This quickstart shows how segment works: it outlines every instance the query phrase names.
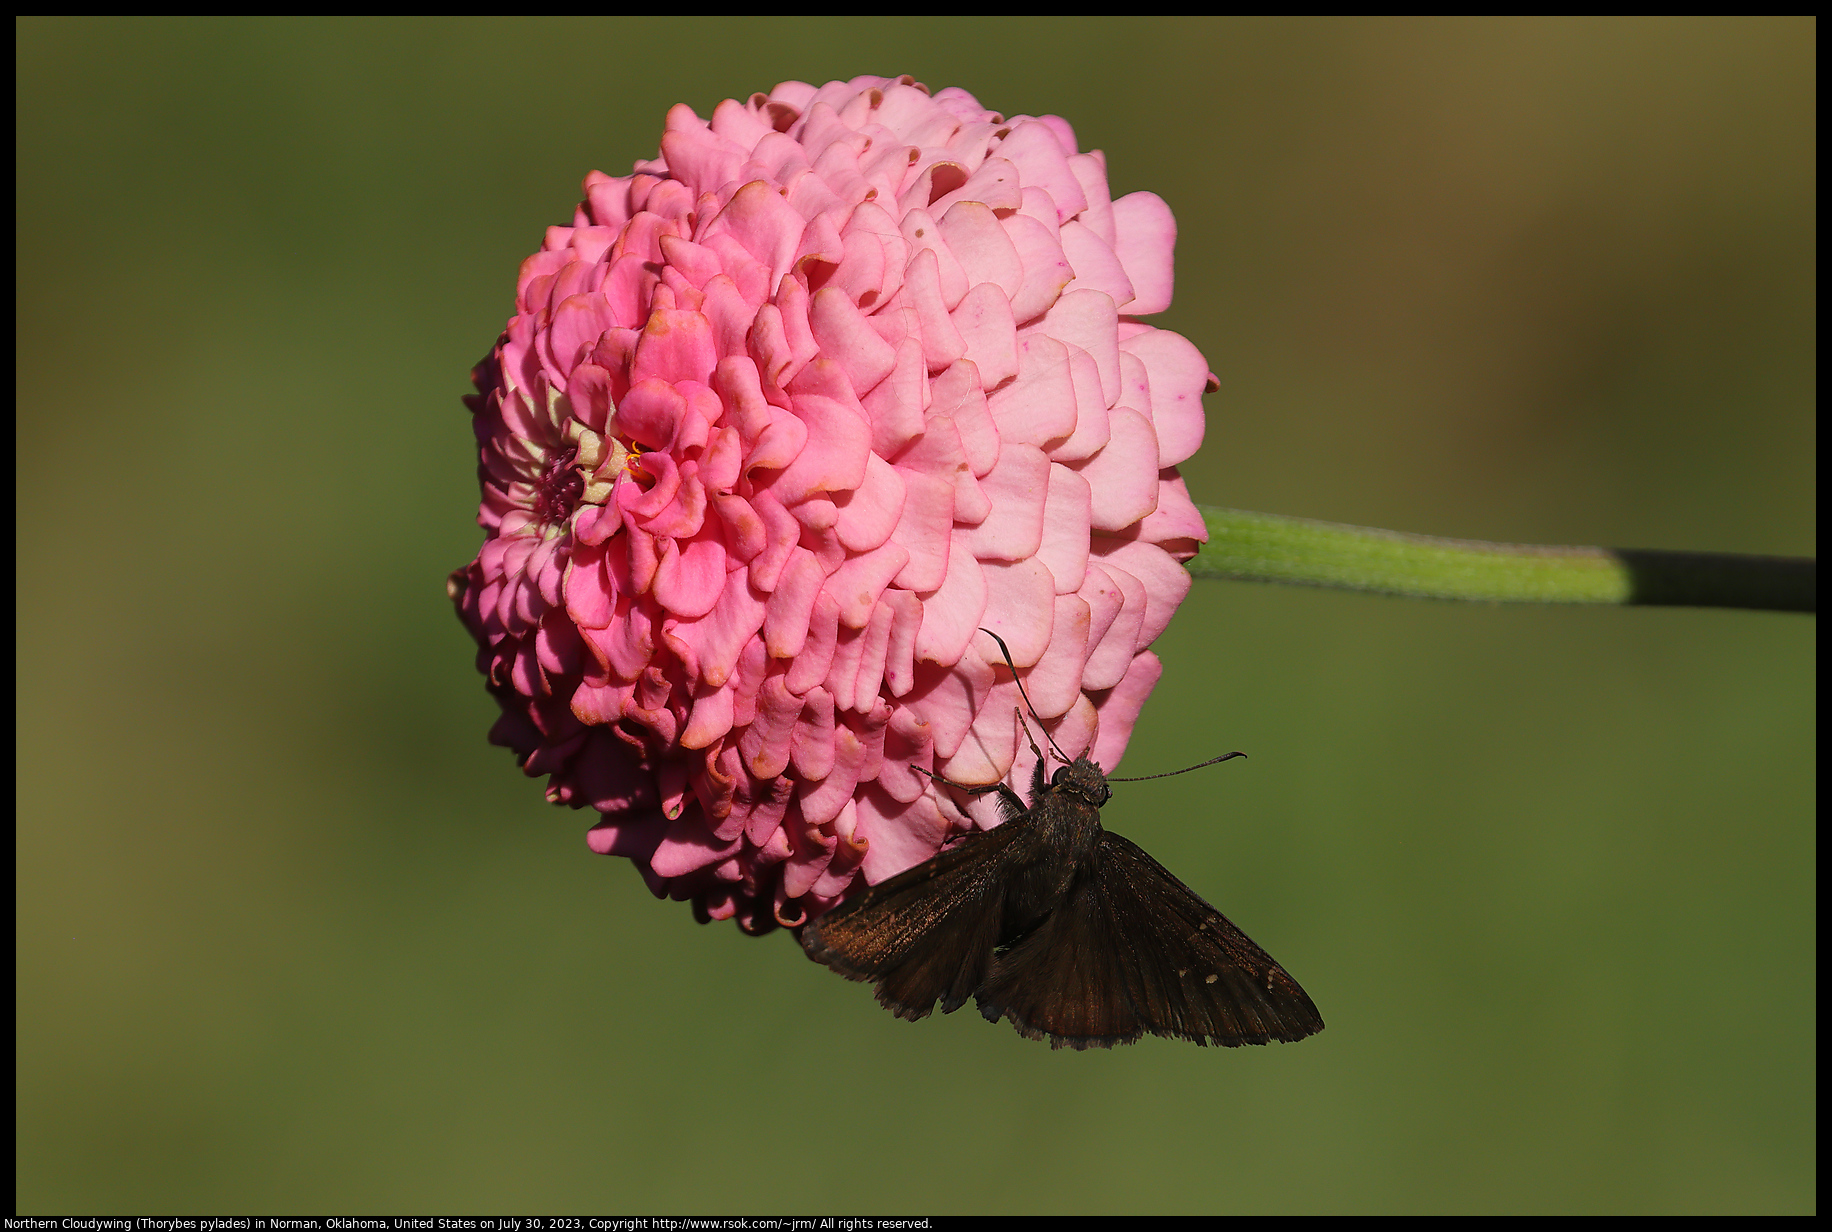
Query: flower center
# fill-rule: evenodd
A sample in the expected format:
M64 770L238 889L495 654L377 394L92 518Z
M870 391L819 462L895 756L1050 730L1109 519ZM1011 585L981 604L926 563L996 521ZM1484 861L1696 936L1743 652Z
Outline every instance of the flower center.
M533 513L543 525L562 525L572 514L583 492L585 484L575 465L578 451L577 444L549 454L536 486Z

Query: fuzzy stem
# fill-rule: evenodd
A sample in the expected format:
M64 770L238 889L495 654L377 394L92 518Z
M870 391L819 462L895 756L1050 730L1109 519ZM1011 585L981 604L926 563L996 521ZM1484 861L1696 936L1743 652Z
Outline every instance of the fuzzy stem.
M1522 545L1442 538L1199 505L1209 532L1210 541L1187 565L1193 576L1328 587L1411 597L1490 602L1692 606L1816 612L1815 559L1579 546Z

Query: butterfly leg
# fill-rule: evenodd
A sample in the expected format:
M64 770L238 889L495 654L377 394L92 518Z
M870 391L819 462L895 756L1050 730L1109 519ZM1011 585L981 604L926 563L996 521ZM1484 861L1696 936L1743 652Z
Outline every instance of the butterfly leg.
M915 771L928 777L939 784L959 790L971 795L978 795L996 791L1000 793L1001 804L1008 810L1009 815L1021 815L1027 811L1027 807L1018 795L1002 781L983 785L971 785L956 783L932 772L918 767L910 767Z

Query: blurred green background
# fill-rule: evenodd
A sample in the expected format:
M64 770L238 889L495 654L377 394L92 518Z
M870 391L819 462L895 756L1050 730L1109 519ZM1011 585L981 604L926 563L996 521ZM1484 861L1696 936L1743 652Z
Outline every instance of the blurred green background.
M912 1026L805 959L786 934L755 941L651 898L627 864L587 854L583 814L554 810L485 735L494 715L442 583L476 549L474 453L459 395L510 311L517 262L571 214L583 173L653 155L667 107L868 72L965 87L1005 114L1059 112L1108 157L1115 191L1157 190L1181 223L1174 327L1196 341L1222 380L1189 484L1200 501L1461 537L1806 554L1814 551L1815 27L1812 21L734 21L646 20L376 21L22 20L17 31L17 1210L21 1212L1803 1212L1815 1209L1814 620L1717 611L1497 609L1202 582L1158 648L1170 666L1125 763L1141 774L1244 748L1251 760L1121 790L1106 816L1225 911L1304 982L1330 1028L1300 1045L1221 1052L1158 1040L1104 1054L1053 1053L967 1011Z

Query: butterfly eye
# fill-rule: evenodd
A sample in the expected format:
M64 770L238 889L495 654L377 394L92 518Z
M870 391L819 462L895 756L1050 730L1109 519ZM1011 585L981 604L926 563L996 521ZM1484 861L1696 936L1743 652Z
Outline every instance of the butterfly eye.
M1060 786L1064 784L1068 776L1070 767L1066 766L1061 766L1054 774L1051 779L1052 786Z

